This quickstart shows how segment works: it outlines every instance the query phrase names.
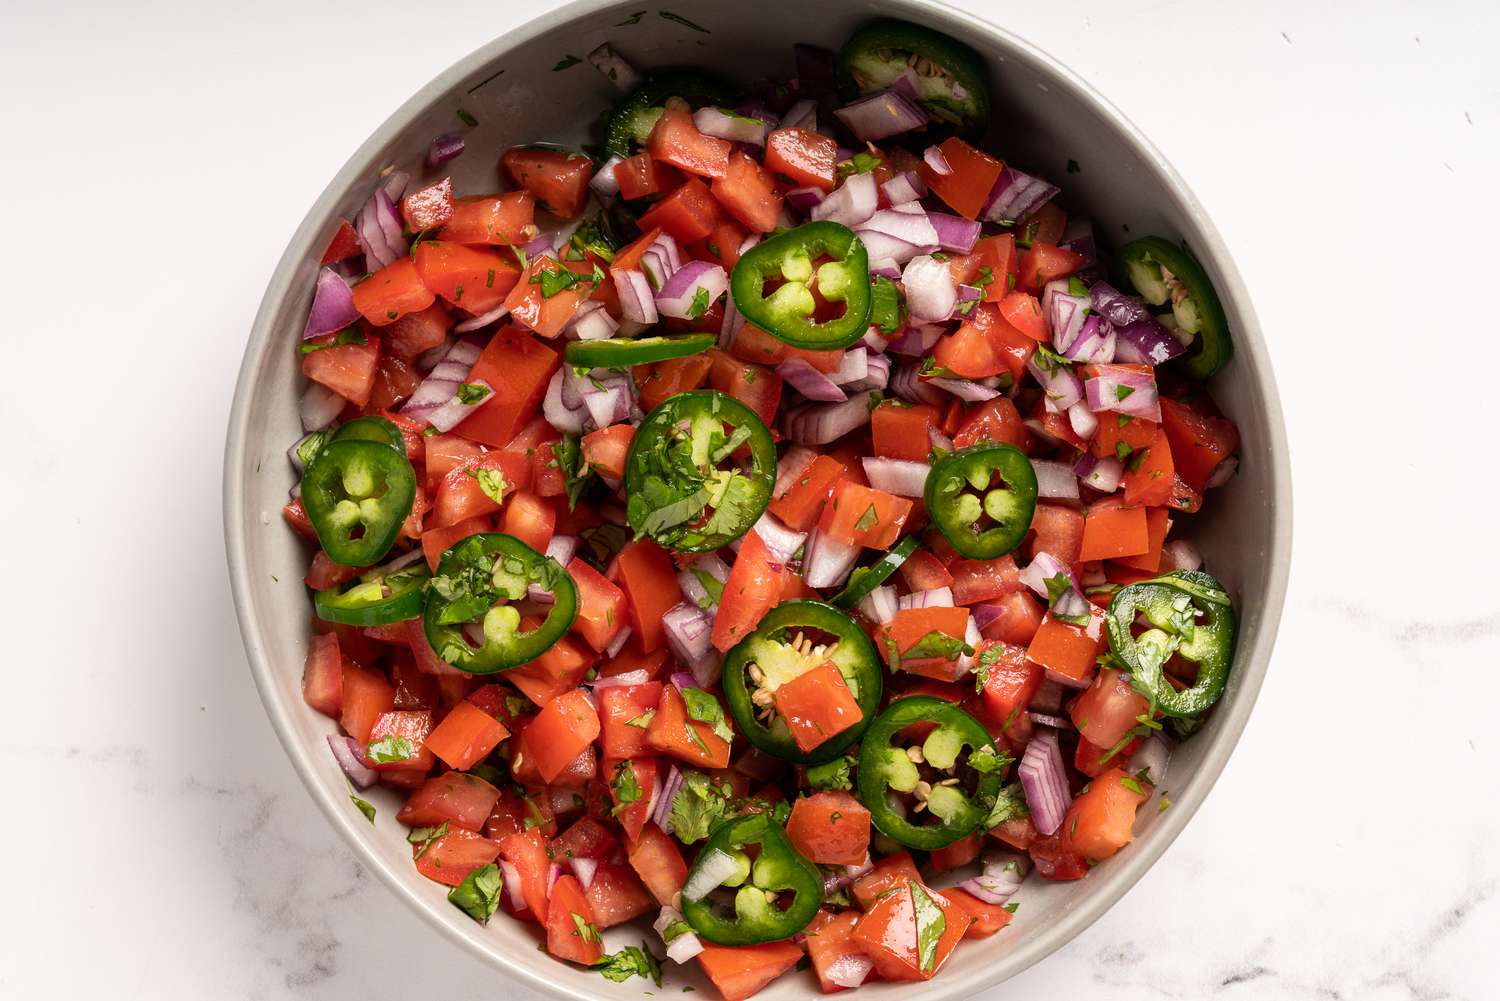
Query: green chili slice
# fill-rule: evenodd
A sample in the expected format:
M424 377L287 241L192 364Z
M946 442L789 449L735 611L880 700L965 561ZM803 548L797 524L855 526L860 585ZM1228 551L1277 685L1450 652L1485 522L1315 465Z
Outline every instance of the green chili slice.
M1154 306L1170 305L1170 324L1178 331L1193 335L1193 348L1174 362L1186 375L1199 380L1206 379L1229 363L1233 352L1226 316L1211 282L1197 260L1185 249L1159 236L1147 236L1125 245L1116 255L1116 268L1148 303Z
M401 622L421 616L425 604L427 583L432 577L425 562L420 561L393 571L378 568L363 575L356 581L317 591L313 599L318 617L327 621L354 626L374 626Z
M1031 463L1025 454L1009 444L982 444L946 454L934 462L925 484L924 499L931 519L955 550L967 558L983 560L993 559L1012 551L1021 543L1030 527L1037 499L1037 482Z
M735 306L747 320L793 347L817 350L841 349L861 339L868 327L872 298L866 248L852 230L831 221L811 222L768 239L747 250L737 261L731 275L730 287ZM814 290L826 301L844 303L843 313L821 322L814 321L818 306ZM767 295L767 285L775 285Z
M1177 718L1195 717L1209 708L1222 696L1232 663L1236 632L1236 615L1229 595L1214 577L1199 571L1178 571L1121 588L1113 597L1105 617L1111 654L1129 671L1132 686L1164 714ZM1180 691L1168 682L1163 669L1173 653L1198 666L1194 684ZM1145 628L1137 634L1134 629L1143 617Z
M404 521L411 513L416 487L415 475L405 455L387 443L362 440L337 440L328 442L306 467L301 482L302 502L324 551L334 562L348 566L370 566L384 559L394 544Z
M679 336L656 336L636 339L621 338L569 341L564 350L566 363L580 367L620 369L699 354L714 346L718 335L702 333Z
M750 945L786 939L805 928L816 914L822 900L823 881L818 868L797 852L781 827L766 813L755 813L722 824L712 833L687 876L685 886L693 886L707 865L723 866L725 856L737 863L719 886L737 887L730 910L723 914L706 895L693 900L682 897L682 914L696 933L713 943L733 946ZM753 860L745 848L758 848Z

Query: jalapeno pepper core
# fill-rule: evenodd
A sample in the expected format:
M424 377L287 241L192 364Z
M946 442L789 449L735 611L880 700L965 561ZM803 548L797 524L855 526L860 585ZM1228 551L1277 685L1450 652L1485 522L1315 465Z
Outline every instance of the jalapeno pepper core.
M983 129L989 122L990 97L984 60L973 50L952 37L917 24L893 19L877 19L855 32L838 52L835 73L847 97L890 89L909 69L915 76L916 101L936 118L967 130Z
M347 439L329 441L306 467L302 479L302 502L324 551L332 561L347 566L370 566L384 558L393 546L404 521L411 512L416 486L415 474L404 453L383 442Z
M1175 330L1195 337L1192 348L1176 362L1185 374L1199 380L1206 379L1225 366L1232 357L1232 344L1224 311L1211 282L1202 268L1187 250L1161 237L1151 236L1135 240L1121 248L1116 257L1116 270L1122 272L1137 292L1152 306L1171 305L1171 325Z
M1236 631L1236 617L1229 595L1214 577L1199 571L1178 571L1121 588L1114 596L1107 611L1107 630L1111 654L1129 670L1132 686L1164 714L1178 718L1196 716L1212 706L1223 694L1232 662ZM1168 682L1162 669L1174 653L1197 665L1197 676L1192 686L1179 691ZM1149 626L1137 636L1133 632L1139 616L1143 616Z
M569 630L577 613L577 587L561 565L512 536L501 533L480 533L467 537L446 550L429 585L424 614L424 628L428 642L443 661L468 673L487 674L512 668L538 658ZM531 585L537 585L552 595L554 604L543 622L533 630L522 631L520 614L512 603L525 598ZM472 641L465 626L478 623L482 640Z
M929 695L898 699L874 720L862 738L857 780L858 798L870 810L872 821L881 832L908 847L931 850L946 846L977 829L989 815L1001 786L1003 762L990 735L976 719L957 706ZM905 747L897 741L900 733L912 724L936 724L920 743ZM925 811L937 819L938 824L915 824L894 800L897 793L913 795L912 817ZM962 788L966 778L975 786L971 794Z
M758 520L768 504L775 481L777 457L770 432L754 411L730 396L710 389L677 394L662 402L640 423L626 456L627 520L638 536L649 536L664 546L683 552L703 552L720 548L743 536ZM745 448L749 456L735 457Z
M1027 455L1009 444L982 444L946 454L933 463L925 485L924 500L933 522L955 550L969 559L992 560L1014 550L1027 535L1035 510L1037 490L1035 473Z
M689 885L707 864L724 864L720 856L727 856L739 863L720 885L739 887L733 898L733 918L718 913L705 895L696 900L682 899L682 915L697 933L715 944L735 946L756 944L787 939L808 925L822 903L823 880L818 868L797 852L783 830L765 813L756 813L721 824L711 835L686 878ZM792 893L791 903L781 907L780 894ZM753 860L743 849L752 845L759 849Z
M426 588L431 575L425 563L420 562L392 571L380 568L368 572L354 582L317 591L314 597L316 613L325 621L354 626L375 626L405 621L421 615L425 604Z
M801 764L819 764L837 757L862 734L878 710L883 686L883 668L868 636L850 616L820 601L796 600L783 602L765 615L754 632L730 650L725 659L721 685L739 729L754 746L778 758ZM779 687L830 661L839 672L864 717L861 721L835 734L808 753L800 751L775 704L774 695ZM814 642L827 636L828 642Z
M791 346L814 350L841 349L859 340L867 330L871 306L871 289L866 248L853 231L832 221L814 221L774 236L749 249L736 262L729 283L735 306L746 320ZM819 307L814 291L826 301L845 303L843 314L819 323L813 319ZM773 281L779 283L769 295L764 294L765 285ZM815 263L822 257L830 258L825 263Z

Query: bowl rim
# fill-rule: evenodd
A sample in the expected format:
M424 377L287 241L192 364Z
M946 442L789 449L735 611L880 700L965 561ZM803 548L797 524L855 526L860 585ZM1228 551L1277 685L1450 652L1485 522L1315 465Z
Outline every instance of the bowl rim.
M1264 407L1270 449L1271 495L1270 565L1261 624L1252 647L1237 652L1238 696L1217 713L1213 742L1186 784L1176 790L1172 809L1157 820L1149 846L1138 845L1109 874L1104 885L1045 927L1034 929L1010 956L1004 976L980 974L979 983L930 981L922 985L925 998L941 998L990 987L1021 972L1071 942L1109 909L1156 863L1202 805L1238 743L1257 700L1278 634L1289 579L1293 521L1290 460L1282 408L1273 370L1249 293L1219 232L1190 188L1157 148L1130 119L1062 61L987 18L941 0L887 0L911 17L927 10L961 21L1047 69L1056 83L1110 124L1135 150L1157 181L1173 192L1201 235L1198 251L1213 262L1236 307L1236 351L1254 359L1254 385ZM274 269L253 322L239 369L228 422L223 477L225 548L235 611L255 684L272 725L297 774L326 819L355 852L360 861L431 926L490 965L519 977L531 988L547 994L586 1001L591 995L573 990L476 939L458 934L412 886L409 872L398 872L376 853L343 798L330 795L318 778L310 751L296 737L289 709L277 696L271 660L261 637L267 626L253 600L248 568L245 492L245 471L258 363L272 341L276 315L327 216L350 186L364 177L370 161L415 118L460 82L507 51L523 46L556 25L616 4L616 0L570 0L483 44L438 74L387 117L347 160L309 208Z

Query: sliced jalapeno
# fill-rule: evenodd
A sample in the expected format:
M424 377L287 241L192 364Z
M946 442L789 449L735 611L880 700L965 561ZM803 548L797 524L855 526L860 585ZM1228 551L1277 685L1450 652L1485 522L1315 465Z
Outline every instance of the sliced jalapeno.
M622 338L570 341L565 348L565 358L568 364L581 367L619 369L666 360L692 356L706 351L716 343L717 335L704 333L679 336L656 336L636 339Z
M897 571L918 547L917 536L907 536L899 541L897 545L882 555L873 564L856 568L843 589L830 599L829 603L840 609L852 609Z
M840 86L848 97L891 89L902 76L916 89L916 99L933 117L969 131L981 130L989 124L990 97L984 60L973 49L949 36L917 24L893 19L878 19L855 32L838 52L835 69Z
M1232 662L1236 631L1236 617L1230 597L1215 578L1200 571L1175 571L1166 575L1123 587L1114 595L1107 612L1107 632L1111 653L1130 673L1131 685L1165 715L1178 718L1194 717L1212 706L1223 694ZM1180 691L1167 682L1163 669L1173 653L1197 665L1197 677L1192 685ZM1134 627L1142 616L1148 626L1137 635Z
M415 493L415 475L405 455L387 443L361 440L330 440L309 463L302 477L302 502L324 551L334 562L348 566L369 566L386 557L411 511Z
M351 440L372 441L388 445L405 455L406 451L405 439L394 423L383 417L370 415L356 418L340 426L333 434L330 441Z
M969 559L991 560L1014 550L1025 537L1034 515L1037 493L1036 475L1026 454L1008 444L983 444L946 454L933 463L925 485L924 498L931 519L955 550Z
M515 537L501 533L479 533L465 538L445 551L428 588L424 614L424 630L430 645L444 662L472 674L489 674L530 662L546 652L572 626L577 610L577 591L572 579L555 559L539 553ZM513 603L523 600L533 584L552 596L552 606L542 624L524 631L520 615Z
M776 477L776 452L770 433L755 412L730 396L716 391L703 390L675 394L656 407L641 423L632 439L626 458L627 521L638 536L649 536L666 547L686 552L702 552L720 548L742 536L756 523L768 504ZM736 458L742 447L748 449L748 457Z
M739 946L784 940L805 928L816 914L822 901L823 880L816 866L798 853L785 833L767 813L756 813L721 824L711 835L688 874L681 903L683 916L697 934L719 945ZM737 888L731 904L721 912L707 894L695 892L717 872L725 872L716 885ZM746 848L757 848L753 858Z
M426 596L426 585L432 577L425 562L420 561L391 571L383 567L366 573L356 581L317 591L313 597L317 614L323 620L352 626L371 626L389 624L414 619L422 614Z
M1000 754L985 727L958 706L932 696L914 696L895 701L875 719L862 738L857 777L858 798L870 812L873 824L884 834L907 847L929 850L942 848L975 830L987 819L995 803L1008 759ZM921 740L908 742L900 734L914 724L933 724ZM924 812L936 823L917 823Z
M725 657L722 688L739 729L753 745L776 757L801 764L816 764L834 759L858 738L878 711L883 685L883 670L870 638L850 616L820 601L796 600L780 604L763 617L754 632L732 648ZM844 693L805 684L786 687L831 663L858 709L853 712ZM826 739L805 751L802 746L825 732ZM792 731L795 726L798 735L814 735L800 744ZM838 687L829 673L825 680Z
M1225 366L1232 357L1232 344L1224 311L1211 282L1202 268L1187 250L1161 237L1151 236L1135 240L1121 248L1116 257L1116 270L1121 271L1138 293L1152 306L1171 305L1171 325L1175 330L1194 336L1193 347L1176 362L1187 375L1198 380L1206 379Z
M732 270L730 286L735 306L747 320L793 347L817 350L842 349L860 339L868 328L872 296L866 248L853 231L829 220L808 223L757 244L740 257ZM821 322L813 320L817 307L814 289L827 301L844 302L843 314ZM763 291L769 282L778 283L768 296Z
M644 146L668 98L675 97L685 100L696 107L706 105L733 105L738 98L734 89L720 79L699 69L670 67L653 70L640 85L617 104L611 113L606 128L606 156L630 157L633 143Z

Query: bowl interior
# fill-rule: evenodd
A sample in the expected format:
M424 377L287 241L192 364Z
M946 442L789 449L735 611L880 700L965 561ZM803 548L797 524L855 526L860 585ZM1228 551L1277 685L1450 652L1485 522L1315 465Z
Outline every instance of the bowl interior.
M1058 65L1012 37L958 12L910 0L870 0L823 7L809 19L805 0L699 0L690 6L691 25L649 11L629 24L639 5L575 3L488 45L445 73L400 109L352 158L309 213L272 280L247 349L230 426L225 482L227 547L245 643L268 711L299 772L331 820L392 888L455 938L539 988L581 997L651 988L639 979L619 986L538 953L534 928L500 914L483 928L445 901L445 889L417 874L395 813L401 798L378 788L368 795L379 811L374 828L356 811L323 739L336 726L304 705L299 692L310 605L301 581L308 554L278 515L295 477L283 453L301 434L296 403L304 384L291 353L305 318L319 254L341 217L352 217L382 169L392 164L422 179L438 175L421 164L432 136L458 128L460 108L477 118L464 156L446 166L461 193L495 190L498 154L513 144L546 140L576 144L617 92L586 63L553 69L608 40L637 67L700 63L741 82L794 74L792 44L799 41L836 47L855 25L876 13L908 17L960 37L989 59L995 114L988 149L1063 186L1066 207L1089 214L1112 242L1152 233L1186 239L1216 283L1236 337L1236 358L1212 385L1213 395L1243 433L1242 464L1232 489L1220 491L1189 528L1211 568L1236 595L1242 617L1236 665L1227 694L1205 730L1178 750L1166 776L1174 809L1141 811L1136 843L1075 884L1026 883L1013 927L1003 935L957 952L936 980L924 985L879 984L867 991L960 997L1014 974L1065 943L1122 894L1162 852L1205 796L1245 723L1267 662L1285 589L1290 537L1289 487L1279 406L1253 311L1217 236L1181 183L1121 118ZM782 977L760 996L773 1001L817 989L809 975ZM672 969L673 982L703 985L694 966ZM641 938L632 928L606 934L612 949Z

